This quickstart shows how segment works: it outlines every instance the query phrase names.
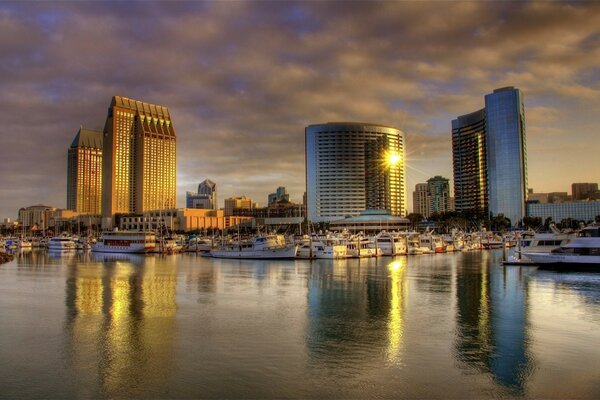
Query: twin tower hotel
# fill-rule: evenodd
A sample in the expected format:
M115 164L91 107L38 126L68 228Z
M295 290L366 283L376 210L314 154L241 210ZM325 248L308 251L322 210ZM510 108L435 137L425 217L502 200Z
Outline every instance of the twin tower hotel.
M176 209L176 135L168 108L119 96L115 96L110 103L103 133L81 128L69 150L67 208L86 214L102 215L102 227L106 229L115 226L119 215L133 214L140 215L153 210ZM401 130L393 127L370 123L341 122L310 125L305 128L306 192L307 218L313 222L332 222L359 215L368 210L384 210L388 215L401 217L407 215L405 137ZM521 91L508 86L485 96L485 108L459 117L452 121L452 144L455 202L457 211L473 211L485 214L504 214L514 225L525 216L525 204L527 183L524 110Z
M115 226L115 216L119 214L141 214L147 211L172 208L176 208L176 135L168 108L119 96L115 96L112 100L108 112L103 132L93 131L81 128L69 150L68 161L67 208L86 214L102 214L102 227L106 229Z

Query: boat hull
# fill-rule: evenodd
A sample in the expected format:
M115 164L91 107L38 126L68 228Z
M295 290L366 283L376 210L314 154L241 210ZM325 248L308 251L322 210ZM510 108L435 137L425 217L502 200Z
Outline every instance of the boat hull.
M92 245L92 252L107 253L133 254L141 254L148 253L154 250L154 247L122 247L109 246L99 245Z
M209 254L214 258L237 259L296 259L296 247L287 247L282 249L256 250L211 250Z
M588 256L572 255L549 253L523 253L527 258L531 260L533 264L538 265L540 269L562 270L585 271L593 270L600 271L600 256Z

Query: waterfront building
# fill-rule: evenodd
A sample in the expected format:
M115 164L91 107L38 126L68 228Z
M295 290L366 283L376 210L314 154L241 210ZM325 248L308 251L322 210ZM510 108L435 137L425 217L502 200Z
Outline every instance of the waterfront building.
M435 213L444 213L450 211L450 194L449 179L440 176L436 176L427 180L427 192L428 208L429 208L427 217L428 217Z
M278 187L275 193L272 193L268 195L268 203L269 205L276 202L283 201L281 200L289 201L289 195L287 192L285 187Z
M18 218L22 229L26 231L39 230L43 231L49 227L49 221L52 214L57 208L39 204L31 206L20 208L18 212Z
M598 183L574 183L571 185L572 191L572 197L573 201L592 199L598 199Z
M234 215L234 209L253 209L253 204L251 199L245 196L235 197L228 198L224 200L224 208L225 216L230 216Z
M68 151L67 184L67 209L79 212L79 213L100 214L102 201L102 164L103 132L91 130L80 127Z
M406 214L405 182L405 146L404 133L398 129L381 125L365 123L341 122L310 125L305 130L307 205L308 219L314 222L334 221L347 216L356 216L368 209L390 210L391 215L402 216Z
M549 217L554 221L558 223L565 219L572 219L587 222L593 222L597 216L600 216L600 201L580 201L576 202L550 203L537 203L527 202L527 215L531 217L539 217L543 220Z
M189 208L212 209L217 209L217 193L216 184L210 180L207 179L199 184L197 193L191 192L186 192L186 207Z
M176 203L176 135L168 108L119 96L114 96L110 105L104 129L102 197L103 228L113 227L115 214L142 213L150 210L174 208Z
M459 117L452 121L452 137L456 211L472 211L496 215L501 214L510 219L514 226L525 216L525 204L527 192L526 145L525 136L525 116L521 90L513 87L505 87L485 96L485 108Z
M399 216L392 215L389 210L362 210L358 216L350 216L346 218L337 220L330 222L329 228L333 231L341 231L346 230L354 233L359 232L363 232L366 234L373 234L381 232L383 230L390 231L405 231L409 229L410 225L410 221L406 218Z
M428 187L428 183L419 183L415 185L415 190L413 193L413 213L422 215L423 217L427 218L429 215Z
M232 227L245 222L250 222L253 218L245 216L226 216L224 210L218 210L187 208L179 208L175 209L155 210L145 212L140 215L130 215L119 217L119 228L125 230L159 230L167 228L170 231L187 232L197 230L211 230L215 229L222 230Z

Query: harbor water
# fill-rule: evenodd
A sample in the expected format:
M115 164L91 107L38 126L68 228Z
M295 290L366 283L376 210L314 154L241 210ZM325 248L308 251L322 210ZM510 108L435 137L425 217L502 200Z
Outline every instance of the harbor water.
M219 260L188 254L164 256L104 255L93 253L54 253L33 251L18 253L14 260L0 267L0 398L12 399L51 398L317 398L600 398L600 274L540 271L531 267L501 267L501 250L349 260L283 261Z

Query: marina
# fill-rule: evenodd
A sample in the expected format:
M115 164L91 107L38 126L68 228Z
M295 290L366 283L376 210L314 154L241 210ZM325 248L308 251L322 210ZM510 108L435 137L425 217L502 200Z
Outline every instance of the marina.
M195 253L170 255L101 253L86 251L54 252L27 249L15 252L15 259L0 266L0 338L0 367L13 373L0 375L0 385L6 398L151 398L542 398L598 398L597 372L600 311L600 274L562 273L527 267L501 267L502 249L393 257L388 256L335 260L249 260L208 258Z

